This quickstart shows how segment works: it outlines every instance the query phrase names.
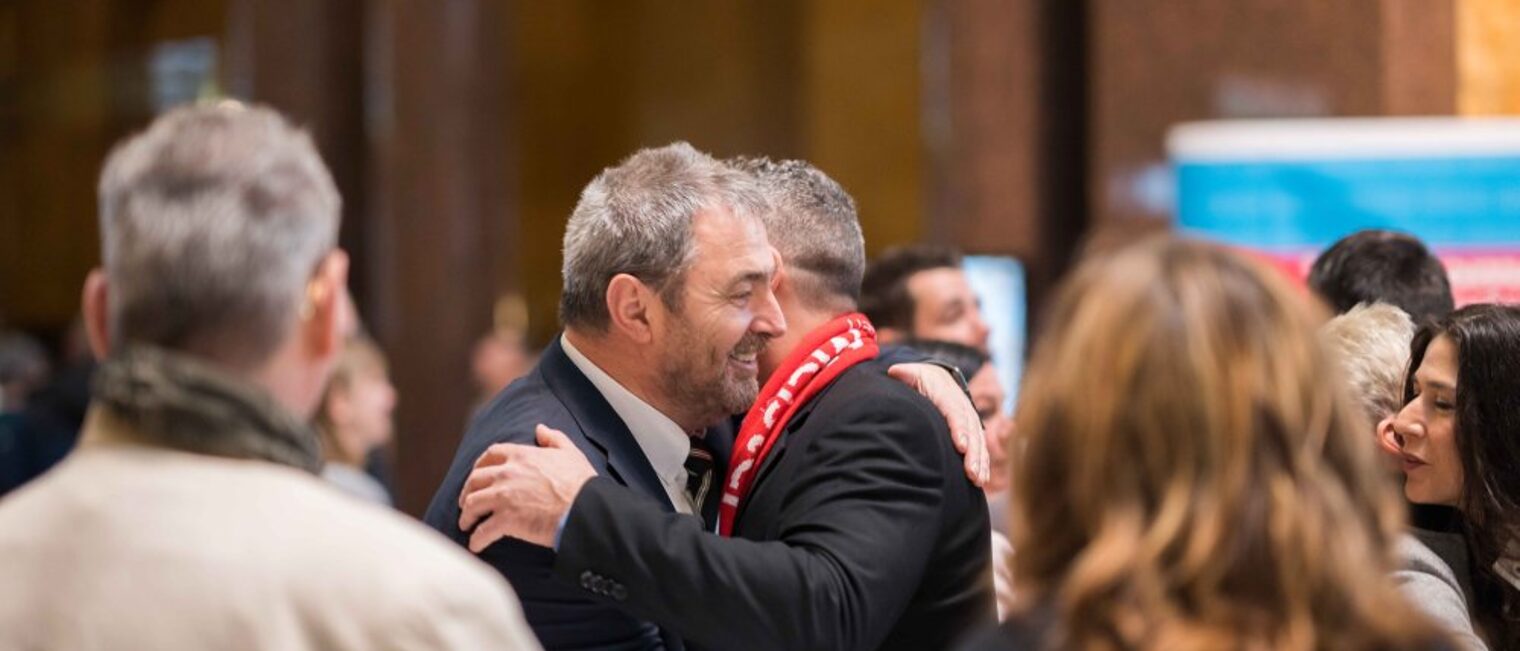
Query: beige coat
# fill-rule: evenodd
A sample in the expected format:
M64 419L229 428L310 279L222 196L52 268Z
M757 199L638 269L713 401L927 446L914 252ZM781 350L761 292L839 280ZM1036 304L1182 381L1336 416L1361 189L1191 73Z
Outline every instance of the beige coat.
M190 454L126 442L124 430L99 411L92 412L81 447L50 473L0 501L0 649L106 649L157 650L538 649L514 595L498 574L430 530L400 515L341 494L317 478L281 465Z

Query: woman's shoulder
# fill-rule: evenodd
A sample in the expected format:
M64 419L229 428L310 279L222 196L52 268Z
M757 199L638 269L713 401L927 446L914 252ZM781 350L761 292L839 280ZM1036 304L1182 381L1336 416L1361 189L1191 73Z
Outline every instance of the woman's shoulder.
M1448 561L1423 540L1413 535L1405 534L1399 537L1396 544L1396 552L1402 571L1423 573L1438 576L1445 582L1456 584L1456 573Z

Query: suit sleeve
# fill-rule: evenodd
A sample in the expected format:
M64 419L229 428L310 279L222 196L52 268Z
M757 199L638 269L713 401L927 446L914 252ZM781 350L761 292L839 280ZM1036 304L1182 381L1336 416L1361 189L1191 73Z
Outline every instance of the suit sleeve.
M555 554L552 550L507 537L482 551L478 556L503 576L515 591L528 622L544 648L550 651L617 648L644 651L662 651L666 646L661 632L654 624L630 617L622 610L554 577ZM473 427L425 517L428 524L462 546L467 544L469 533L458 529L459 510L456 499L476 458L495 442L529 443L532 439L528 428L482 422ZM511 648L503 642L484 647L464 645L454 648ZM571 424L544 418L552 427L563 428Z
M815 414L817 433L785 453L807 455L806 467L785 486L769 487L786 491L779 518L779 540L763 542L722 538L703 531L694 517L664 513L638 500L618 484L599 478L587 484L570 511L554 571L563 577L584 583L611 582L614 588L602 591L632 612L676 631L684 638L711 649L874 649L882 643L916 590L940 530L940 511L946 480L938 438L946 437L943 423L914 401L885 401Z

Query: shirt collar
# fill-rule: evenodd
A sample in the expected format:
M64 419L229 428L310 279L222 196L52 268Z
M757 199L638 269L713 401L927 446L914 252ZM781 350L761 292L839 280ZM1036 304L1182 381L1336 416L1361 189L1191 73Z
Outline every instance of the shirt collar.
M574 347L567 337L561 334L561 345L571 361L594 385L628 428L662 482L675 482L684 487L686 473L685 464L691 445L688 433L670 418L635 395Z

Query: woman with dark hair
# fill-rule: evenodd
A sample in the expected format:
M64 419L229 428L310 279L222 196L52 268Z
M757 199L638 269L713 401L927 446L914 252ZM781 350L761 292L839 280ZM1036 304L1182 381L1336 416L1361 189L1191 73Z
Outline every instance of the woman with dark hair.
M1016 455L1011 522L1019 589L1013 617L970 649L1181 651L1219 649L1385 651L1450 649L1441 631L1404 601L1390 578L1394 541L1403 527L1403 504L1389 488L1365 436L1370 427L1339 381L1334 361L1315 336L1322 315L1275 272L1217 246L1162 237L1084 264L1061 292L1035 350L1017 417L1024 450Z
M1415 504L1454 508L1460 515L1460 529L1467 543L1467 566L1450 568L1471 587L1465 600L1475 629L1495 649L1520 649L1520 550L1515 543L1520 525L1520 307L1489 304L1470 305L1423 327L1414 336L1405 387L1406 404L1393 421L1390 444L1401 448L1407 498Z

